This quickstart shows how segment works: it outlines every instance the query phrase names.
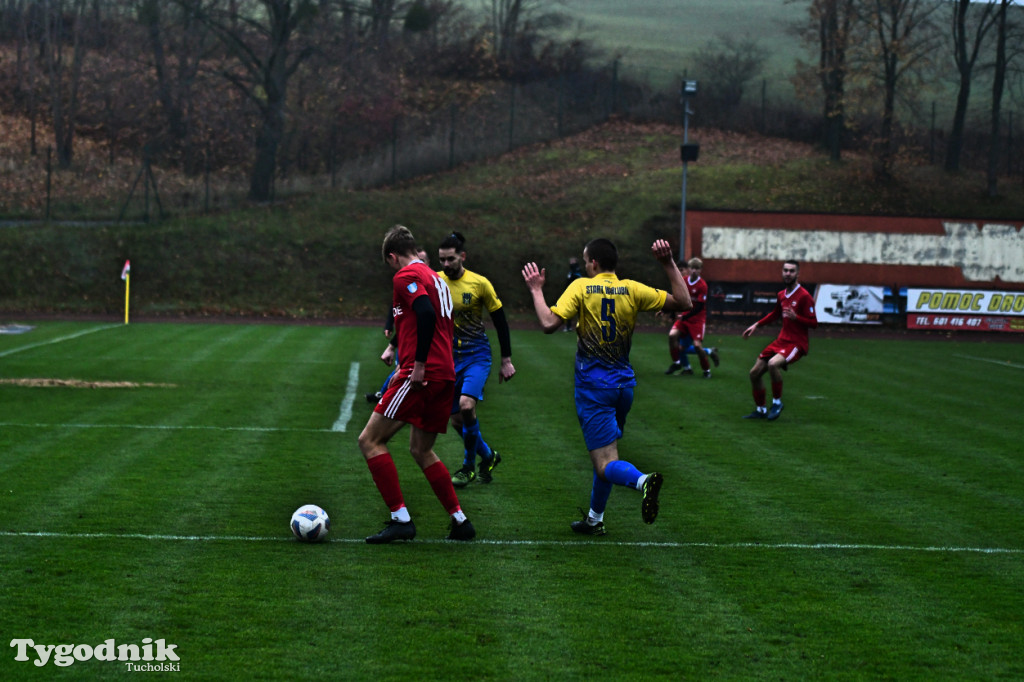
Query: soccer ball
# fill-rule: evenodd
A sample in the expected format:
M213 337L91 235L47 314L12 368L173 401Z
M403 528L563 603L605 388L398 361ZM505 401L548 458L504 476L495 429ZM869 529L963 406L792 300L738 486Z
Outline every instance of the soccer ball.
M291 518L290 525L292 532L301 542L318 542L323 540L328 533L330 526L330 520L327 514L321 507L314 505L304 505L295 511Z

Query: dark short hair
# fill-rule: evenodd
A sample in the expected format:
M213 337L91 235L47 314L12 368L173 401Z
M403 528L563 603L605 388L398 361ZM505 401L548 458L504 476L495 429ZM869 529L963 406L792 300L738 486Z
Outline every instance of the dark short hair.
M455 249L455 251L459 253L464 252L465 238L458 232L452 230L442 241L439 245L438 249Z
M592 240L585 245L585 249L590 259L596 260L603 271L613 271L616 269L618 260L617 249L613 243L609 240L604 238L598 238Z
M385 235L382 245L381 255L385 263L389 254L393 253L399 255L416 255L418 248L414 237L411 232L407 227L400 225L394 225Z
M788 259L783 262L783 265L790 264L795 266L798 271L799 271L800 267L800 262L794 259Z

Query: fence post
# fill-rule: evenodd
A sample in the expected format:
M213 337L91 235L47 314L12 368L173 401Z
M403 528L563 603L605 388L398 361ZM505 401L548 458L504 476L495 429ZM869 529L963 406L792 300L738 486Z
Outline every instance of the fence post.
M565 89L565 75L563 71L559 71L559 75L557 105L557 137L561 139L564 135L564 111Z
M508 141L508 151L512 151L514 148L514 134L515 112L515 85L513 82L510 86L509 95L509 118Z
M456 120L457 112L456 105L453 103L450 108L450 121L449 144L449 170L453 169L455 165L455 151L456 129Z
M204 213L209 213L210 207L210 199L211 189L210 184L211 174L210 151L210 141L207 140L205 152L204 185Z
M336 189L336 169L335 156L337 123L332 123L329 136L328 162L330 178L330 189Z
M929 165L934 165L935 159L935 145L936 103L933 99L931 110L930 134L929 137Z
M766 135L766 120L767 98L766 87L767 79L762 79L761 100L761 111L760 132L762 135Z
M397 116L393 119L392 128L392 163L391 184L393 185L397 183L397 150L398 128L398 120Z
M52 176L52 145L48 145L47 148L46 175L46 193L45 216L45 221L49 221L51 213L51 198Z
M609 115L617 114L618 108L618 83L619 61L620 60L616 59L613 62L611 85L611 93L610 110Z
M1012 175L1013 169L1013 112L1011 109L1008 113L1007 153L1007 174L1008 176Z

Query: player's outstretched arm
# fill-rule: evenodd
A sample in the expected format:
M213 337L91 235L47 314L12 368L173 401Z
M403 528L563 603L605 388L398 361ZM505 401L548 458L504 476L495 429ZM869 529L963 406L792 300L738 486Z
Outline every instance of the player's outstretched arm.
M670 244L666 240L660 239L652 243L651 251L655 258L662 264L670 283L670 292L667 297L663 310L668 311L686 311L692 309L693 305L687 288L684 282L682 275L674 261Z
M535 262L525 264L522 274L529 290L533 301L536 315L545 333L552 333L562 327L564 320L553 313L544 298L543 287L546 277L546 271L538 267Z

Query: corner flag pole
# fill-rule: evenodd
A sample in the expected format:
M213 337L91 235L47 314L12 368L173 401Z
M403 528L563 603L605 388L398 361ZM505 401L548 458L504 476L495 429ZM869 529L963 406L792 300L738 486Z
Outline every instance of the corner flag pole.
M130 278L130 261L126 259L126 261L121 274L121 278L125 283L125 304L124 323L125 325L129 324L129 300Z

